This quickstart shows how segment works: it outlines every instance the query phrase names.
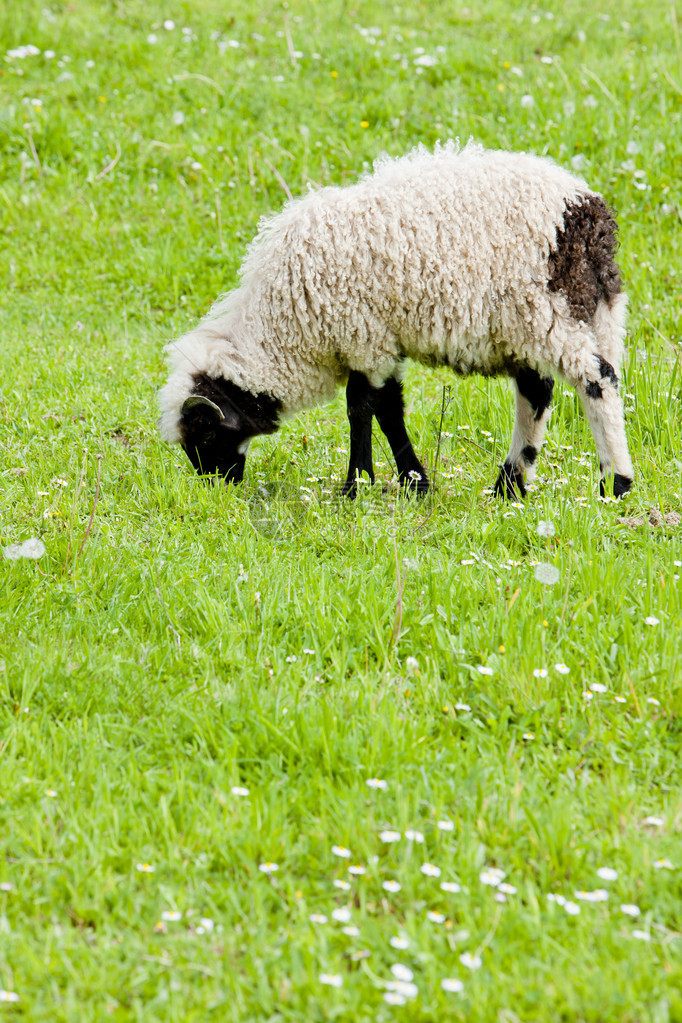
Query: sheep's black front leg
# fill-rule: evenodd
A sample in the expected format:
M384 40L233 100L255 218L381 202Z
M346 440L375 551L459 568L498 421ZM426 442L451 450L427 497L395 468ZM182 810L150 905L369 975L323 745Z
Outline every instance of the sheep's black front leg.
M429 488L429 481L425 470L416 455L405 427L402 383L393 376L377 392L375 413L380 426L389 443L395 459L401 484L420 495L426 494Z
M372 419L378 392L362 373L351 370L346 389L347 411L350 427L350 453L347 477L342 489L342 494L354 498L357 493L357 477L363 472L367 473L371 482L375 479L372 460Z

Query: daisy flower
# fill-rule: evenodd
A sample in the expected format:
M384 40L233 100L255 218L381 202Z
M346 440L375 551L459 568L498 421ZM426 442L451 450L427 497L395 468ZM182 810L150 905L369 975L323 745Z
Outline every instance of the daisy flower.
M459 960L462 965L471 970L478 970L482 965L482 958L478 955L465 952L459 956Z

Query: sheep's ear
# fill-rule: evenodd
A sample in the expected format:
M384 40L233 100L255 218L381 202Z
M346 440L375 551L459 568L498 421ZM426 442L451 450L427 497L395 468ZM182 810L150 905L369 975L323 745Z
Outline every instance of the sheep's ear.
M182 409L182 415L186 416L199 406L205 406L204 413L209 409L213 411L221 421L225 418L224 414L219 406L208 398L197 394L193 394L188 397L183 404Z

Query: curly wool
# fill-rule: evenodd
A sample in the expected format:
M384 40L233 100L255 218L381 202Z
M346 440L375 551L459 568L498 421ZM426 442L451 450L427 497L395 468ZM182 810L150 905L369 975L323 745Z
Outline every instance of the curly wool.
M160 396L163 436L171 442L179 439L178 421L196 372L223 378L254 394L264 392L280 400L284 416L329 399L351 370L362 371L376 388L389 378L405 356L430 365L448 365L458 372L503 373L512 365L527 364L543 374L566 373L570 378L586 344L562 294L548 289L549 263L568 203L577 206L593 195L585 182L544 158L447 143L432 153L420 147L404 158L378 160L373 171L348 187L324 187L286 204L281 212L263 220L242 264L239 286L220 299L199 326L168 346L171 375ZM601 315L623 320L625 298Z

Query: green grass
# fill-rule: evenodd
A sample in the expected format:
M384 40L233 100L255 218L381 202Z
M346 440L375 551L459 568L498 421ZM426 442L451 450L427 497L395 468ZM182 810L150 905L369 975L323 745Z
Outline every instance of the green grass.
M39 536L47 551L38 561L0 559L0 987L21 999L0 1004L1 1019L44 1021L432 1021L680 1023L682 1019L680 527L618 522L682 506L680 176L682 49L672 4L564 2L544 5L416 3L167 3L22 0L0 10L0 54L29 43L42 53L0 61L1 547ZM201 484L181 453L158 440L155 392L164 380L162 343L189 326L230 285L260 216L313 184L351 181L379 153L469 135L486 144L547 154L584 174L620 212L622 269L631 304L624 386L636 485L626 503L599 502L597 455L575 396L560 386L535 488L522 508L497 502L487 493L512 432L512 400L508 384L412 369L408 375L409 424L418 451L434 466L444 385L452 383L434 492L422 503L397 496L389 457L376 436L379 485L349 505L330 495L345 474L346 421L342 397L252 445L244 487L227 493ZM400 1008L383 1001L395 962L411 968L419 994ZM492 865L517 891L500 904L479 876ZM346 935L330 911L348 904L359 935ZM548 561L560 570L556 585L535 581L535 564ZM608 888L607 902L578 901L575 891ZM579 905L578 916L546 897L553 892ZM458 956L479 951L482 968L470 971ZM441 990L445 976L464 981L460 994ZM387 827L404 835L391 845L378 838ZM342 987L324 986L320 974L339 974ZM554 537L538 535L538 522L554 522ZM440 879L421 873L425 861L441 868ZM332 854L334 844L351 849L351 861ZM419 48L438 62L419 69Z

